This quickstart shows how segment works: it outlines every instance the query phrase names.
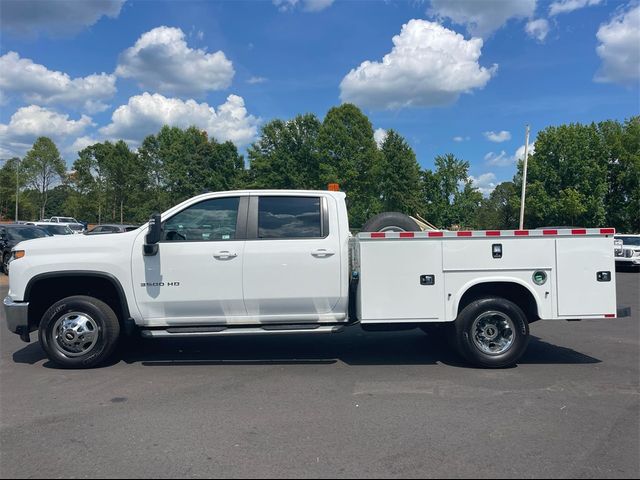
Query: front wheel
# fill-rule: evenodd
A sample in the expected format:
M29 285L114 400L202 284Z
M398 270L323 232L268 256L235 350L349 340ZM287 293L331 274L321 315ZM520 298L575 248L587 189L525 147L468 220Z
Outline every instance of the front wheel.
M71 296L57 302L48 309L43 316L39 330L40 343L51 361L63 368L91 368L97 366L106 360L113 352L117 344L120 332L120 326L116 315L111 307L100 300L87 296Z
M461 355L470 362L479 366L491 368L501 368L514 365L521 357L526 350L529 340L529 328L527 319L523 311L514 303L501 297L488 297L476 300L465 307L460 313L455 323L454 344Z

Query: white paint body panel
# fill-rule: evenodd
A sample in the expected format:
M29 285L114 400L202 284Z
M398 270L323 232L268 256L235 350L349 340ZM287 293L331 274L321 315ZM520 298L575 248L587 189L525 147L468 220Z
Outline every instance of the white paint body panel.
M272 190L209 193L190 199L162 214L164 220L192 205L207 199L232 196L315 196L323 198L327 206L329 233L326 238L274 240L265 239L210 242L160 243L158 255L144 257L143 247L148 225L131 232L114 235L70 236L64 239L44 238L21 243L17 248L26 250L25 257L11 263L9 296L15 301L24 301L28 280L45 273L84 271L104 273L120 283L132 318L139 326L160 327L187 325L253 325L267 323L343 323L348 321L349 285L352 268L360 277L354 305L361 323L446 322L455 320L461 298L470 287L487 282L515 283L527 289L535 300L539 317L544 319L598 318L616 316L613 234L611 229L589 229L574 235L571 231L433 232L399 233L361 234L355 238L350 235L344 194L340 192ZM535 285L531 276L535 270L542 270L549 276L544 286ZM213 256L223 249L238 255L224 261ZM611 282L597 282L596 273L611 271ZM435 275L435 285L420 285L421 275ZM502 245L503 258L493 258L491 247L497 243ZM334 254L318 258L312 253L324 249Z
M517 284L527 289L535 300L539 318L547 319L602 318L616 314L615 273L612 235L601 235L598 230L587 235L543 236L541 232L524 236L487 236L486 232L467 232L468 236L458 237L455 232L447 232L440 237L431 238L425 233L416 233L414 238L399 238L399 234L388 234L383 238L373 238L368 234L358 235L361 277L358 305L359 317L362 323L413 322L449 322L456 319L461 298L471 288L479 284L496 282ZM532 278L535 271L545 271L548 280L542 285L536 285ZM420 285L420 275L435 275L436 285ZM611 282L597 282L597 272L611 272ZM495 243L502 245L502 258L493 258L492 247Z

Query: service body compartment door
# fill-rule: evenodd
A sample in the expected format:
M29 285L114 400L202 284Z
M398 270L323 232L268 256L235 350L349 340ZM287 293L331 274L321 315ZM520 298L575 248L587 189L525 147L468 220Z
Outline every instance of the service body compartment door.
M360 289L359 293L360 317L362 323L408 322L432 322L444 320L444 278L442 270L442 241L430 239L414 239L410 240L392 239L359 239L360 257Z
M590 316L600 317L616 313L616 294L614 248L613 237L590 237L578 238L574 236L566 238L556 238L556 245L558 300L558 313L559 317L586 318ZM598 272L609 272L610 277L609 281L598 280Z

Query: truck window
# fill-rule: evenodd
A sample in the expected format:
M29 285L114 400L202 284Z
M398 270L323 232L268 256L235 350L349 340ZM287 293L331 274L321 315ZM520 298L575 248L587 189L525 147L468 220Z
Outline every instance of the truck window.
M258 214L258 238L265 239L308 238L318 238L323 237L321 214L321 199L317 197L287 197L266 196L259 199Z
M236 235L236 229L239 201L239 197L227 197L207 200L191 206L170 218L164 223L163 232L164 241L172 242L177 241L221 241L234 240Z

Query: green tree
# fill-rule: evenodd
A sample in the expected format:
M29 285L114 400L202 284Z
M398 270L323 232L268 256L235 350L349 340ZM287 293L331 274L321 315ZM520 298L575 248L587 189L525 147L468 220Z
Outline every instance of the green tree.
M422 211L423 207L421 187L421 171L414 152L403 137L393 130L389 130L381 147L380 181L379 186L383 211L396 211L412 215Z
M17 188L16 184L19 182L18 177L20 159L15 157L5 161L0 170L0 219L10 218L15 220L15 200Z
M478 209L476 222L478 227L482 229L514 229L518 227L519 217L519 202L518 193L513 182L503 182L498 184L488 198L483 199L480 208Z
M320 180L319 169L318 135L320 130L321 123L314 114L304 114L287 121L277 119L269 122L263 126L260 138L248 150L251 184L256 188L293 189L317 189L322 187Z
M375 142L370 121L354 104L344 104L329 110L321 126L318 137L318 144L320 155L320 177L322 185L334 182L340 184L342 190L346 192L351 224L359 227L368 219L381 211L381 202L379 184L380 153Z
M606 146L595 125L570 124L557 127L549 127L539 133L535 143L535 152L529 160L525 218L525 225L530 228L547 225L559 225L571 223L584 226L602 226L605 222L605 198L608 188L607 183ZM564 201L581 198L583 207L579 212L574 208L568 209ZM522 175L522 162L519 163L517 176L514 181L520 188ZM564 196L560 193L565 191Z
M640 232L640 116L636 116L622 123L615 121L608 121L599 123L597 128L604 142L607 154L604 159L607 167L607 191L605 199L606 217L606 224L625 232Z
M482 195L474 185L469 177L469 162L456 158L452 153L435 157L436 172L426 170L423 174L423 191L425 206L425 215L427 220L440 227L447 228L455 227L464 228L474 227L476 223L476 214L482 201Z
M152 135L145 138L139 151L140 166L145 173L141 175L148 181L149 192L147 204L156 210L161 210L169 206L205 191L225 190L243 187L244 159L238 153L237 148L230 142L219 143L214 139L209 140L207 133L192 126L185 130L175 127L164 126L157 135Z
M39 137L34 144L25 157L22 163L21 168L24 173L27 184L38 192L38 202L40 209L40 217L44 219L46 206L48 198L48 194L52 187L61 181L65 173L65 164L61 157L57 148L53 141L46 137Z

